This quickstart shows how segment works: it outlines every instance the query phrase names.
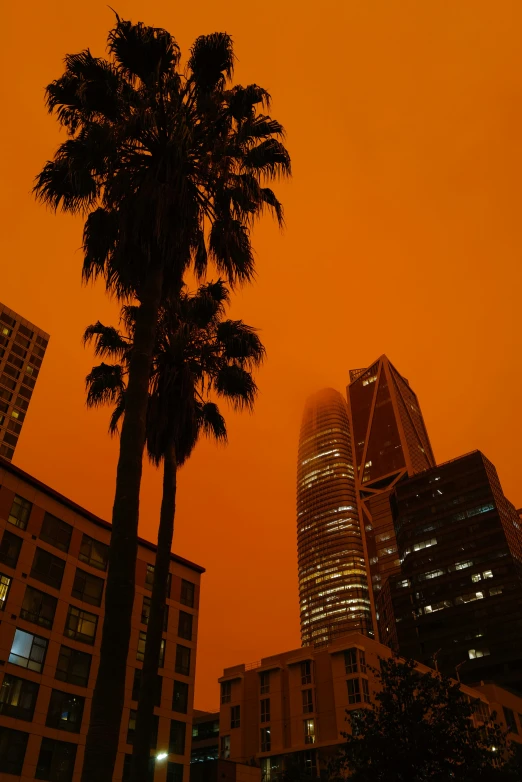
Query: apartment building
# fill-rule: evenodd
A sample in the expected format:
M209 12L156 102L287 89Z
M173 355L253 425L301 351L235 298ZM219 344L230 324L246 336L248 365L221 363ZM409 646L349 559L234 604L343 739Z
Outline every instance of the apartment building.
M256 663L226 668L221 679L220 736L220 758L244 763L253 761L261 767L262 782L275 782L290 768L298 770L317 779L344 740L342 734L347 730L346 711L363 708L372 703L380 684L372 670L379 668L379 658L389 658L391 649L360 633L351 633L336 639L327 647L305 647L266 658ZM519 741L522 733L522 698L497 687L472 688L462 685L463 692L478 702L475 719L479 721L493 711L510 732L510 740ZM432 670L420 663L417 668L423 672Z
M8 782L27 782L34 779L56 782L79 782L91 701L99 658L110 525L13 465L0 458L0 778ZM189 782L190 740L196 654L199 590L202 567L172 554L168 603L158 680L150 779L156 782ZM145 644L155 560L155 546L140 539L136 572L136 590L127 671L125 703L114 782L125 782L129 775L140 676Z
M0 456L8 460L12 459L25 418L49 340L48 334L0 302Z

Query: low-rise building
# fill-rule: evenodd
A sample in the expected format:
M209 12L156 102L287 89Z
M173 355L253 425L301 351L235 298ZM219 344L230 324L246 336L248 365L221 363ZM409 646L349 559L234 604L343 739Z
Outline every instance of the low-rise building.
M190 760L191 764L206 762L219 759L219 711L215 712L209 712L198 710L194 710L193 714L192 731L191 756Z
M375 672L379 667L379 658L389 658L392 653L389 648L359 633L351 633L335 640L326 648L304 647L263 659L257 663L226 668L220 680L221 687L220 730L220 758L245 763L253 762L261 768L263 782L275 782L290 763L315 779L325 768L344 740L342 733L347 730L346 711L364 708L372 703L380 685ZM481 720L493 710L497 712L499 721L512 724L511 738L518 741L518 733L522 733L522 699L498 687L475 689L462 685L463 693L480 702L476 719ZM419 663L419 671L433 670Z
M0 779L4 782L28 782L34 779L67 782L79 782L92 697L99 659L110 525L4 460L0 459ZM154 782L189 782L190 739L195 669L200 578L204 569L188 560L171 555L170 584L158 682L152 755L158 756L153 775ZM127 669L125 701L114 782L125 782L129 773L139 685L145 644L155 560L155 545L140 539L136 569L136 589Z

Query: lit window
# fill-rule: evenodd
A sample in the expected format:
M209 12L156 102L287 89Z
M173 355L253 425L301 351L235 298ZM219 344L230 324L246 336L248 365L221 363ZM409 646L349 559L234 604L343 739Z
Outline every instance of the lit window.
M503 589L500 585L499 587L495 587L490 589L489 592L490 596L499 595L503 593Z
M12 579L8 576L0 573L0 611L4 611Z
M136 659L139 661L143 662L145 654L146 639L147 635L146 632L140 631L138 639L138 645ZM159 668L164 666L165 648L165 640L166 639L162 638L161 642L159 659L158 664Z
M47 639L16 629L14 638L9 656L9 662L36 672L42 672L48 643Z
M315 744L315 719L305 719L304 722L304 730L305 744Z
M469 649L468 651L469 659L475 659L487 656L491 655L490 654L490 652L488 648L483 647L482 649Z
M481 590L480 592L469 593L464 595L458 596L455 599L455 604L464 604L480 599L484 599L484 594Z
M89 612L80 609L71 605L69 609L64 630L64 635L72 639L89 644L94 644L96 633L98 620L98 616Z
M493 578L493 574L491 570L487 570L482 573L482 575L484 579Z

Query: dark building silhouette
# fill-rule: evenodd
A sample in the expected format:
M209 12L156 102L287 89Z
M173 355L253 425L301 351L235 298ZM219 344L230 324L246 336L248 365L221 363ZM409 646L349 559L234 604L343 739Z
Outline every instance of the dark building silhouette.
M381 642L399 649L400 653L430 665L436 664L439 669L470 684L491 680L505 687L522 690L522 526L518 511L504 496L495 467L478 450L428 470L396 485L391 498L401 569L400 575L391 575L378 598Z
M435 461L418 400L408 381L396 369L384 354L367 369L350 370L350 383L347 389L349 412L354 442L355 481L361 509L367 549L373 593L377 594L389 576L400 571L400 566L389 499L394 486L405 478L435 465Z
M302 644L306 646L326 644L340 634L357 631L372 635L373 629L367 570L356 492L349 418L346 403L340 393L332 389L324 389L307 400L303 416L299 444L297 480L297 519L299 588Z
M207 712L199 710L194 710L192 724L191 755L191 764L196 763L204 763L217 760L219 756L219 712Z
M12 459L49 340L49 335L0 302L0 456L8 460Z

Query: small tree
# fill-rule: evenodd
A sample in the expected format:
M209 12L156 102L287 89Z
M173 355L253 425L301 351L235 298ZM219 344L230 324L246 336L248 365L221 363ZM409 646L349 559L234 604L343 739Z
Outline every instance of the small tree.
M344 734L346 742L331 767L331 779L341 776L349 776L351 782L448 782L452 780L464 782L511 779L507 774L511 760L507 751L505 735L492 716L488 721L476 726L473 720L477 702L469 699L460 689L460 685L435 672L419 673L414 662L393 658L380 660L380 671L375 671L382 688L375 696L375 702L369 707L346 713L352 731Z

